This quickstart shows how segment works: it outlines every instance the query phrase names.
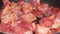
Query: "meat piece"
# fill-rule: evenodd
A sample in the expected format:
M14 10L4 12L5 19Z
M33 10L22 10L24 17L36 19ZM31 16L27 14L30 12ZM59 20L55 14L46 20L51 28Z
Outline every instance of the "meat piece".
M54 14L50 14L50 16L48 16L48 19L54 20L56 15Z
M32 12L36 17L41 17L39 18L43 17L43 12L40 10L35 10Z
M0 24L0 32L6 32L7 30L7 28L5 24Z
M56 34L56 29L51 28L48 32L47 34Z
M36 30L35 28L36 34L47 34L47 33L49 30L49 28L38 25L36 25Z
M9 0L2 0L5 7L6 6L10 4Z
M16 15L14 16L14 14L9 14L11 15L6 15L2 17L2 23L9 23L7 22L12 21L16 19L13 17L16 17Z
M24 22L25 23L18 24L18 26L26 30L31 30L32 32L35 28L35 24L31 24Z
M30 2L34 8L38 8L36 7L40 6L40 0L30 0Z
M56 28L60 27L60 17L56 17L54 20L54 24L53 24L52 28Z
M33 7L32 6L30 3L24 3L24 5L22 7L23 13L28 13L32 12Z
M40 20L40 25L47 27L51 27L54 23L53 21L47 18L44 18Z
M39 10L40 10L44 13L49 7L48 4L42 4L39 9L39 7L38 6Z
M60 25L56 23L54 24L53 24L51 28L58 28Z
M60 32L60 26L55 30L58 32Z
M43 4L38 6L35 8L34 6L35 10L34 8L35 12L34 10L33 13L36 17L41 17L39 18L43 17L43 14L47 12L49 6L47 5L49 4Z
M56 14L60 11L59 10L58 8L51 7L49 9L52 11L50 12Z
M18 4L13 3L9 6L7 6L3 9L1 17L2 20L0 20L4 23L8 23L8 21L12 21L17 19L15 18L19 18L17 17L23 14L21 13L20 10L19 6L16 5ZM17 15L19 14L17 14L18 12L22 14Z
M25 34L32 34L32 31L27 31L25 32L23 33Z
M29 13L22 16L22 19L23 17L26 21L31 22L35 20L37 18L31 13Z
M60 18L60 12L58 12L56 17Z

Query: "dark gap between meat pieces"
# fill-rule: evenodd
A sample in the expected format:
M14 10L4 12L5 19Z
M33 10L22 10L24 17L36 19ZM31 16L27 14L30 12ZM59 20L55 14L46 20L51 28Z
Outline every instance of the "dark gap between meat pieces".
M17 3L19 1L17 0L10 0L8 1Z
M60 8L60 0L41 0L41 2L40 0L41 4L47 3L50 7L51 6L55 7Z
M4 34L6 33L0 32L0 34Z
M55 33L58 34L60 34L60 32Z
M0 0L0 11L1 9L2 8L3 4L2 0Z
M36 20L32 21L37 23L35 24L39 24L39 22L41 18L37 17L36 16Z
M31 1L29 0L23 0L28 3Z
M35 34L35 32L32 33Z
M0 18L0 22L1 24L1 20Z

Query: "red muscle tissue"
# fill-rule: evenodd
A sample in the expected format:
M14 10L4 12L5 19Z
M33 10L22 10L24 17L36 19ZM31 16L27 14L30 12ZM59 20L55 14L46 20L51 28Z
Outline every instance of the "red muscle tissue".
M32 0L34 1L30 0L29 3L24 1L25 0L22 0L16 3L14 2L9 2L9 0L2 0L4 4L0 12L0 16L1 14L0 18L1 22L0 23L0 32L2 32L6 34L57 34L55 33L60 32L60 9L56 8L52 6L52 7L45 3L46 4L40 4L40 0ZM37 21L38 19L36 18L41 18L39 20L39 24L37 24L38 22Z

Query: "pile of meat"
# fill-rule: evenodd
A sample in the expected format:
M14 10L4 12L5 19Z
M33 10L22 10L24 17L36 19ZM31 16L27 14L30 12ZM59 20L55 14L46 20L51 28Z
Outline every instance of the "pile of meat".
M48 3L42 4L40 4L40 0L31 0L28 2L27 2L23 0L18 1L17 3L13 2L9 2L9 0L2 0L4 4L1 10L0 11L0 16L1 14L0 18L1 22L0 23L0 32L2 32L8 34L56 34L60 32L60 9L56 8L55 9L52 5L52 7L47 4Z

